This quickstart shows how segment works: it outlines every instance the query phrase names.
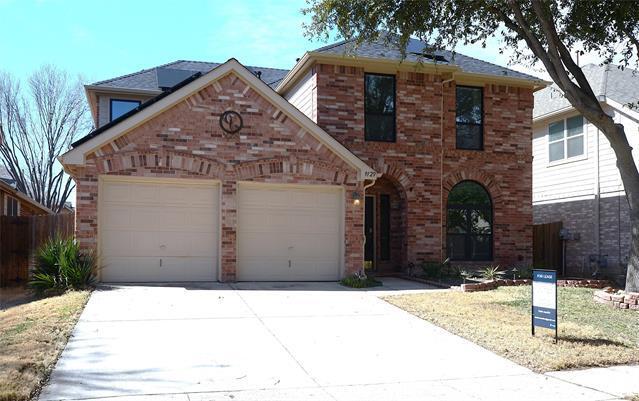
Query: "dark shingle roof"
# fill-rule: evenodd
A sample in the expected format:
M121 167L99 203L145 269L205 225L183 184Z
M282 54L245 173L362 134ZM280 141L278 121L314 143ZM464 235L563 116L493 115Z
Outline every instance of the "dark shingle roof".
M404 60L412 62L433 63L456 66L460 68L465 72L534 80L541 80L540 78L468 56L459 53L446 50L439 50L432 52L424 51L426 46L424 42L411 38L407 46ZM362 43L358 45L352 40L339 42L314 50L314 52L375 58L394 60L402 60L401 47L392 39L388 40L385 36L376 40ZM436 56L440 60L434 61L429 58L414 53L424 53Z
M161 90L158 85L157 70L161 68L167 68L191 71L195 72L205 73L222 64L220 63L180 60L173 62L114 78L93 83L92 86L99 86L107 88L116 88L146 90L159 91ZM275 88L288 72L288 70L262 67L247 66L248 69L256 74L261 71L261 79L271 87Z
M618 66L610 64L602 66L593 64L587 64L581 68L595 95L599 97L604 96L624 105L639 101L639 72L628 68L622 69ZM571 107L570 103L555 84L535 93L535 98L533 114L534 119L560 109Z

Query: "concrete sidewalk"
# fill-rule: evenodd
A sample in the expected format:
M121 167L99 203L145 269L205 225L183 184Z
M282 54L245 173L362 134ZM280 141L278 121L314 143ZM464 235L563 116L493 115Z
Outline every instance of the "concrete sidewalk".
M333 283L244 283L229 285L216 283L180 286L121 286L94 292L39 400L65 399L180 400L428 400L612 400L622 395L605 388L591 388L570 378L537 374L378 299L383 294L435 290L421 284L395 279L384 279L385 286L371 291L350 290Z

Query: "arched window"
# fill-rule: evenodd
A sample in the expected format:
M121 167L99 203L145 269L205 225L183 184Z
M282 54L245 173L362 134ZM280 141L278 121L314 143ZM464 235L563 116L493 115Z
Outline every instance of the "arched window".
M453 187L448 196L447 213L447 253L451 260L492 260L492 204L490 196L483 186L473 181L462 181Z

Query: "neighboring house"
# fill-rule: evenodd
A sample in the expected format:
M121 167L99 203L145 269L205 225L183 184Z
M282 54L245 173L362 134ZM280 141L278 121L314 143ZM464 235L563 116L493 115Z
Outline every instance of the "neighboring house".
M359 271L367 261L380 274L405 269L411 262L440 261L450 256L454 263L482 266L495 263L505 267L531 264L532 230L532 153L531 148L533 92L547 83L531 76L458 54L423 54L423 43L411 41L405 61L395 46L381 41L362 45L352 52L352 42L342 42L306 53L290 71L244 66L234 59L222 64L180 61L86 86L87 95L97 128L75 144L60 160L77 183L76 234L82 246L99 251L102 281L335 280Z
M27 195L17 190L15 186L15 181L13 180L4 166L0 166L0 215L9 216L23 216L38 215L53 214L52 211L31 198Z
M628 215L628 206L613 151L604 135L573 108L555 85L535 93L533 150L533 211L535 224L562 222L565 230L565 274L589 276L595 272L612 277L624 278L630 242L630 223ZM639 76L631 69L622 70L613 65L601 66L590 64L581 68L605 110L617 122L623 124L635 158L639 157L639 113L627 105L639 101Z

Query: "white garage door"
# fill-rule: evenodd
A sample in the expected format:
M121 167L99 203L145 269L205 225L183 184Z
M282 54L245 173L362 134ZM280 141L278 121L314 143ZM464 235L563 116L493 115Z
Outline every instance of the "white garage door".
M101 280L105 282L159 282L182 281L217 281L218 241L218 185L210 183L197 183L190 181L153 182L133 179L124 180L103 179L100 195L100 228Z
M332 187L240 184L239 191L237 244L238 248L238 281L312 281L335 280L339 279L342 243L342 210L343 196L340 188Z

